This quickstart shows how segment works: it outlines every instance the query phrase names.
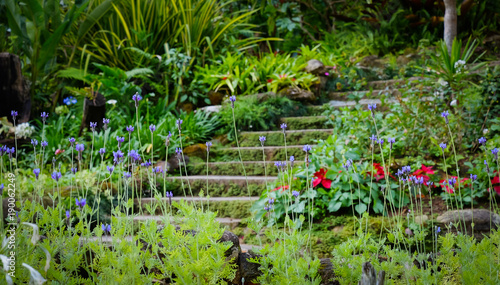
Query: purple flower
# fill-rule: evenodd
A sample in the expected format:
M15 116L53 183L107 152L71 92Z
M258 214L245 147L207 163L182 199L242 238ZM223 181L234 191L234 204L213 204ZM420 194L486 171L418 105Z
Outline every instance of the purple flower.
M116 138L118 144L118 148L121 148L121 144L124 142L125 138L123 137L119 137L118 135Z
M114 170L114 166L107 166L107 170L109 171L110 175L112 174Z
M105 153L106 151L106 149L105 148L100 148L99 153L102 157Z
M104 233L105 234L109 234L111 230L111 225L107 224L106 225L102 224L101 227Z
M410 230L412 229L406 228L405 231L406 234L410 236L414 235L412 234L414 233Z
M154 167L153 166L152 171L154 174L163 173L163 169L160 167Z
M440 143L439 145L442 149L442 150L446 149L447 145L444 143Z
M293 196L297 198L300 194L298 191L292 191L292 196Z
M56 180L57 183L59 180L62 176L61 172L54 171L51 176L52 178L52 179Z
M259 142L260 141L262 146L263 146L265 141L266 141L266 137L264 136L260 136L259 138Z
M383 139L379 139L378 142L380 145L383 145L384 141Z
M78 103L77 102L77 98L76 100L73 96L68 96L70 97L67 97L63 99L63 103L69 106L69 105L74 104Z
M377 141L377 136L376 135L372 135L369 139L373 142Z
M71 167L71 172L74 174L76 174L77 170L78 171L77 167L73 167L72 169Z
M211 145L212 147L212 142L206 142L207 152L211 151L210 150Z
M145 161L145 162L141 164L141 166L146 167L150 167L152 165L151 160L147 160L149 161Z
M135 103L136 108L138 107L138 103L141 99L142 100L141 94L140 96L137 92L136 94L132 96L132 100L136 102Z
M95 130L97 126L97 122L90 122L90 127L93 133L94 131L95 133Z
M82 144L77 144L75 148L77 150L75 151L82 152L84 151L84 145Z
M173 193L170 191L169 193L167 190L166 195L167 198L172 198L173 197Z
M499 152L498 148L495 148L491 150L492 154L496 157L494 158L498 160L498 152Z
M444 119L445 117L446 124L449 124L449 119L448 121L449 112L447 111L445 111L441 113L441 115Z
M265 206L264 209L265 211L269 212L271 209L271 207Z
M110 124L110 120L105 118L103 118L103 128L105 131L108 127L109 122Z
M166 136L165 145L166 146L168 147L170 143L170 140L172 136L172 134L169 130L169 133L167 137Z
M83 198L79 201L77 197L75 200L76 200L76 204L79 208L83 208L86 204L86 200L87 199Z
M38 145L38 141L35 139L31 139L31 143L33 146L34 147Z
M451 186L455 185L457 181L456 178L452 177L454 178L452 178L448 180L448 184Z
M130 133L129 134L133 132L134 131L134 127L130 125L131 126L127 126L126 129L126 131Z
M485 145L487 140L483 137L482 137L478 139L478 142L481 144Z
M66 218L69 219L70 217L70 212L68 209L66 212Z
M2 156L7 153L7 147L4 145L3 144L0 148L0 156Z
M14 147L10 148L7 147L6 149L6 153L8 154L10 159L12 159L14 152L15 154L15 149ZM43 142L42 145L43 147Z
M234 109L235 106L234 103L236 101L236 97L233 95L234 96L230 96L229 99L231 103L231 107Z
M123 177L127 179L131 177L131 173L129 172L123 172Z
M304 145L303 150L304 151L307 153L308 152L312 150L311 146L308 145Z
M342 167L346 169L346 171L348 171L350 167L351 167L353 162L352 159L348 159L345 164L342 164Z
M280 126L281 130L282 128L284 132L285 131L287 127L287 124L286 123L282 123Z
M368 108L370 111L372 115L373 118L374 115L374 111L376 108L376 104L370 105L372 104L368 104Z
M44 149L48 146L48 142L46 141L42 141L41 143L41 147Z
M44 124L47 118L48 118L49 114L45 112L42 112L41 115L41 117Z
M274 203L274 199L270 198L268 201L269 205L275 204Z
M74 137L70 137L72 138L69 138L69 141L72 147L73 147L73 146L75 142L76 141Z
M441 228L439 227L437 227L436 233L437 233L441 232Z
M152 123L149 127L150 131L153 132L156 130L156 126L153 124Z
M388 138L388 142L390 143L390 148L392 151L393 145L395 143L395 139L393 138Z
M33 170L33 174L34 173L37 180L38 180L40 172L40 170L41 169L37 168Z
M477 175L473 174L470 174L470 179L473 181L477 180Z
M117 150L119 151L113 152L113 154L114 160L113 160L116 164L120 163L122 158L123 158L124 155L122 151L121 150Z
M3 183L1 184L0 185L0 195L4 194L3 193L4 185Z
M325 76L329 76L330 74L327 72L325 72Z
M18 116L18 112L13 110L11 112L11 117L12 115L14 122L17 116Z
M178 128L179 131L181 131L181 126L183 122L183 120L179 119L177 121L176 119L176 124Z
M490 171L489 166L486 159L485 161L484 159L484 164L486 165L486 169L489 174Z
M175 151L177 155L181 155L182 153L182 149L180 148L176 148L176 151Z
M132 150L130 151L129 151L128 155L131 159L132 157L133 162L137 162L141 160L141 158L139 154L136 150Z

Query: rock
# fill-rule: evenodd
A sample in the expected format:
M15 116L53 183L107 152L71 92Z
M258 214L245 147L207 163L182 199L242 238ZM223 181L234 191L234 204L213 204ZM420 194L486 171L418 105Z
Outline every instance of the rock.
M280 91L280 95L282 95L292 100L313 103L316 99L316 98L312 92L307 90L304 90L298 87L288 87Z
M339 281L335 280L335 276L332 263L330 259L326 258L322 258L324 259L320 259L320 266L318 271L318 275L320 276L322 280L321 284L330 285L340 285Z
M183 166L184 160L186 164L189 164L190 158L189 160L189 156L185 155L183 157L185 158L180 161L179 160L177 156L178 155L172 155L167 162L166 168L162 168L165 169L166 169L167 173L174 173L178 171L180 166Z
M212 113L216 113L220 112L222 106L220 105L216 105L212 106L208 106L196 109L194 112L203 112Z
M244 280L244 284L248 285L253 284L259 284L251 282L263 274L259 269L260 264L256 263L250 261L250 259L262 257L263 256L250 252L240 253L238 260L238 269L235 277L231 284L243 285L242 279Z
M22 68L19 56L5 52L4 52L0 54L0 98L2 103L0 107L0 117L7 117L12 123L11 111L14 110L18 111L18 116L16 120L16 124L26 122L29 120L31 112L31 107L30 90L28 82L22 77Z
M184 155L196 157L199 157L203 159L206 159L207 155L207 149L205 144L195 144L184 148L183 153L185 154Z
M321 61L314 59L312 59L307 62L307 66L305 67L305 71L316 75L323 73L324 73L325 66L324 65Z
M385 271L381 270L377 276L376 270L370 262L364 262L362 266L362 275L361 279L358 284L359 285L383 285L384 283L385 275Z
M241 251L239 240L238 236L233 233L229 231L225 231L222 236L217 242L232 242L232 246L225 252L226 260L227 261L228 261L234 258L234 262L236 262Z
M418 215L420 216L415 216L415 223L420 224L418 225L426 223L429 219L427 215L421 215L423 216Z
M180 103L179 106L180 109L186 111L188 113L192 112L194 109L194 105L192 103L188 102L183 102L185 103Z
M493 229L497 229L500 225L500 216L488 210L484 209L474 209L474 212L470 209L465 210L460 210L448 211L437 217L437 222L443 226L447 226L451 223L456 226L450 227L450 230L453 232L459 231L461 228L460 224L465 225L468 234L471 235L472 231L471 223L474 222L474 236L478 239L482 239L484 234L488 234L492 230L490 227L490 219Z
M212 105L221 105L222 101L223 101L224 95L222 93L214 91L210 91L208 94L208 97Z
M357 67L366 68L377 68L381 69L385 68L385 61L377 56L378 55L371 55L365 57L355 65L359 66Z
M336 233L341 233L343 230L344 226L342 225L338 226L337 226L332 229L333 232Z

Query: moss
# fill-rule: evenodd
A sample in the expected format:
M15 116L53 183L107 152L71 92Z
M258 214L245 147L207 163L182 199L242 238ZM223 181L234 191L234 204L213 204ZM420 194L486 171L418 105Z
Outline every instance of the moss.
M210 164L208 171L209 175L244 175L243 169L240 163L235 162L235 163L214 164ZM265 172L263 163L245 163L244 165L247 176L265 176ZM192 166L190 174L193 175L207 175L207 167L205 163L200 163ZM271 163L266 163L267 171L267 176L276 176L278 173L277 168ZM296 165L303 164L303 162L297 162Z
M245 180L241 183L236 183L228 181L220 181L219 183L209 182L208 187L208 194L212 197L219 197L242 196L248 196L248 192ZM166 186L167 190L172 192L174 196L184 196L184 192L182 186L181 180L176 180L174 181L168 181ZM192 191L194 196L198 196L201 190L203 190L204 194L207 194L206 188L207 188L206 180L191 180L190 183ZM265 189L265 184L258 184L249 182L249 188L251 196L259 196ZM191 195L187 182L185 180L184 185L185 192L187 195Z
M237 148L227 148L214 151L215 154L211 161L239 161L239 156ZM285 155L285 148L269 148L265 149L266 161L282 161L286 160ZM258 148L253 149L242 149L241 152L243 161L262 161L262 149ZM295 160L305 160L305 155L301 148L287 148L287 154L289 158L291 155L295 156Z
M324 116L317 116L313 117L292 117L282 118L281 121L287 124L288 129L291 130L314 129L321 129L326 128L328 127L324 124L327 122L327 118Z
M260 136L266 136L265 146L284 146L284 137L282 132L269 133L265 134L257 132L253 132L251 133L245 133L240 136L240 146L245 147L256 147L261 146L259 139ZM286 134L287 145L298 145L313 144L314 140L321 139L327 139L332 133L329 131L313 131L311 132L295 132Z
M217 217L230 217L236 219L240 219L249 217L251 215L250 208L253 202L254 201L225 201L221 202L210 202L210 211L217 212Z

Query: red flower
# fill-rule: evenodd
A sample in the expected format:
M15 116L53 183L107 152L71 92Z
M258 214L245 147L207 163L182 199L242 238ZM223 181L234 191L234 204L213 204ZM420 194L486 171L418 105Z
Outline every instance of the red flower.
M428 186L428 182L430 179L428 175L424 175L427 174L434 174L435 172L432 168L432 166L428 167L422 164L421 168L411 174L417 178L419 178L423 177L424 183L427 187Z
M55 155L57 155L65 152L64 148L63 150L59 149L58 148L55 152Z
M385 173L383 167L379 164L381 163L373 163L373 167L376 172L374 176L376 179L378 181L383 178L385 177ZM392 174L389 174L394 180L395 178Z
M270 83L274 80L272 79L267 79L267 82Z
M296 81L296 79L294 78L290 79L293 81Z
M227 76L226 76L222 78L222 80L226 80L227 78Z
M289 186L287 185L283 185L285 186L279 186L270 191L277 191L281 189L281 192L285 192L284 191L289 189Z
M326 178L325 176L327 171L324 169L322 168L314 174L314 178L315 177L317 178L313 180L313 187L317 187L320 183L324 188L329 189L331 188L332 180Z
M496 176L492 179L491 180L492 186L493 184L493 188L500 196L500 178L498 174L498 171L496 171Z

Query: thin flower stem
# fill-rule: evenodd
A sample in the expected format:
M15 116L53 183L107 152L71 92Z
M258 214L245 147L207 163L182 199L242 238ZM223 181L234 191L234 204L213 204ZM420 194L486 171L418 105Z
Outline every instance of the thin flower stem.
M461 190L460 171L458 164L458 162L454 141L449 124L447 124L448 129L453 150L456 166L457 178L459 194L460 205L462 210L463 210L463 204ZM462 231L466 230L466 227L465 220L463 220L463 227L465 228L462 228L462 223L460 223L460 224ZM458 209L458 203L456 200L457 207Z
M232 108L233 124L233 126L235 134L235 138L239 155L241 166L243 170L245 178L248 194L249 198L251 195L249 187L248 180L248 179L245 168L243 162L242 158L241 151L238 139L237 131L235 117L234 108Z

